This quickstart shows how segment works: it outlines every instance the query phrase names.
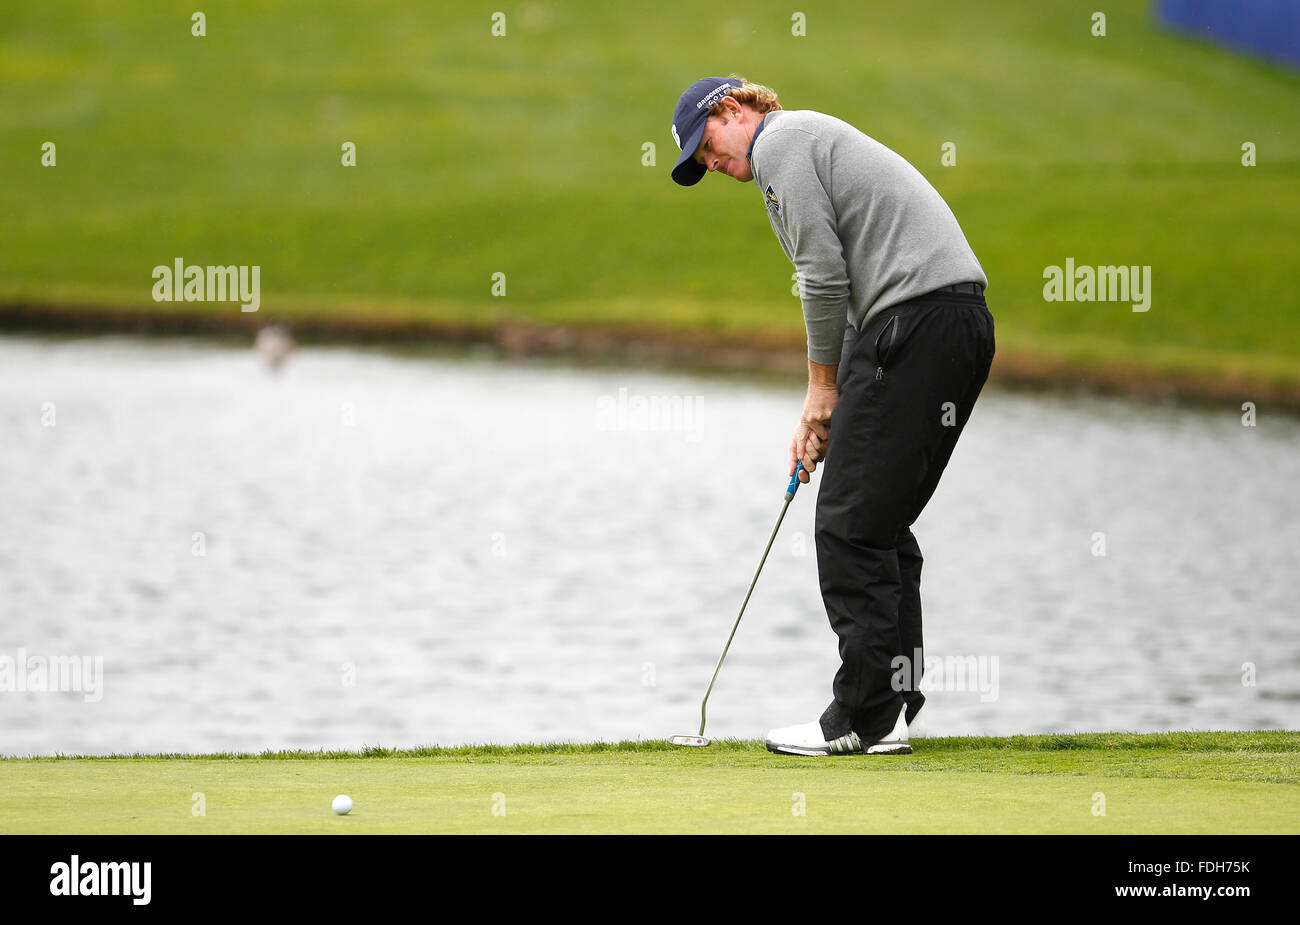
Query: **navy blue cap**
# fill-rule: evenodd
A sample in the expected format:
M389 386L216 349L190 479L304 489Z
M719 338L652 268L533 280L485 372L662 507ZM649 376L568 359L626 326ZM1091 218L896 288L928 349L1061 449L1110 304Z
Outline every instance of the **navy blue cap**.
M740 78L703 78L691 85L681 96L675 110L671 130L673 138L682 152L672 171L672 179L680 185L689 186L697 184L707 172L707 168L693 159L701 141L711 108L728 95L728 91L741 88L744 84Z

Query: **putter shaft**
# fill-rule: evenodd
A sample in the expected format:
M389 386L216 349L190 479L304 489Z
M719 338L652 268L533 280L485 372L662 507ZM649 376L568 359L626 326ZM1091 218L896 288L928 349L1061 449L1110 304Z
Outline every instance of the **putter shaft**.
M718 660L701 705L701 720L699 736L703 738L706 724L706 711L707 701L710 695L746 607L787 510L799 484L798 474L804 467L800 461L787 489L783 506L772 532L727 641Z

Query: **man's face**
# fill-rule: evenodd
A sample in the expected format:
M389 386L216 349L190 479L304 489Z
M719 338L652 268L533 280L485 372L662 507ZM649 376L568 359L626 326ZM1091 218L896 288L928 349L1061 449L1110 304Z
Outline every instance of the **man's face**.
M752 169L746 156L753 134L753 126L748 125L742 107L729 97L722 102L725 108L722 114L708 117L700 145L693 158L711 171L722 172L742 182L750 182L753 178Z

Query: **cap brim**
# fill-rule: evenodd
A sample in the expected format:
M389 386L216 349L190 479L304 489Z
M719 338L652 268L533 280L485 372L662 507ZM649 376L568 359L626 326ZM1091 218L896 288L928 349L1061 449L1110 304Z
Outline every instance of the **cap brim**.
M699 147L707 123L701 123L698 129L687 138L684 144L679 158L671 173L672 179L681 186L691 186L699 182L708 171L705 166L694 160L694 156Z

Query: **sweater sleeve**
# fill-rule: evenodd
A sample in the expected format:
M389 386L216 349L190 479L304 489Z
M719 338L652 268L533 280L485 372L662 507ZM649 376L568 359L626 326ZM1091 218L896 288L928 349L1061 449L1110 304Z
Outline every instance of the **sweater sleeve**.
M814 134L799 128L771 128L762 134L754 152L756 177L760 170L770 218L788 256L797 271L807 336L808 357L818 364L837 365L840 361L850 295L850 280L836 226L835 210L817 168L826 154L818 150L820 140Z

